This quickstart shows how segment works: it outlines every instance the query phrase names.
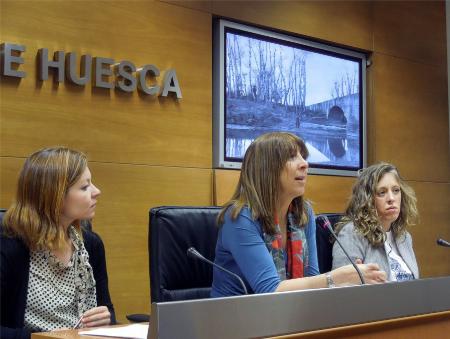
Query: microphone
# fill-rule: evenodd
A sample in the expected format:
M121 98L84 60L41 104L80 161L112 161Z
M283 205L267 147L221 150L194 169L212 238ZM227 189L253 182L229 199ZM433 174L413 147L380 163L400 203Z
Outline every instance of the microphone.
M324 215L320 215L316 218L321 221L322 227L328 229L331 234L338 244L343 251L347 258L351 263L357 272L359 276L362 285L364 285L365 281L361 272L356 264L354 263L345 249L338 239L337 235L335 233L327 216Z
M245 285L242 279L236 274L207 259L201 254L193 247L189 247L187 251L187 256L194 259L198 259L216 267L221 270L231 275L240 282L245 294L247 295L248 293Z
M436 242L437 242L437 245L445 247L450 247L450 242L447 241L443 239L439 238L438 238Z

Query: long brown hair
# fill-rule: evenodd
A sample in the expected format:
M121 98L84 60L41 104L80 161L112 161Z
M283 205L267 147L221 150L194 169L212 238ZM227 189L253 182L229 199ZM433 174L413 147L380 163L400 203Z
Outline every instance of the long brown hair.
M297 136L291 133L283 132L272 132L260 136L251 143L246 152L243 161L239 181L232 197L224 206L218 217L219 224L223 224L225 212L230 208L232 219L236 219L243 207L248 206L251 211L254 220L259 220L265 233L274 234L276 231L274 220L274 215L279 197L280 175L288 160L296 156L299 151L305 160L308 155L308 151L303 141ZM304 200L302 196L294 199L291 205L296 224L304 225L308 222Z
M19 176L17 188L16 199L5 214L3 221L5 233L14 236L18 236L23 240L30 250L45 249L58 249L63 245L66 231L59 226L60 217L62 213L64 200L69 188L81 177L87 166L87 159L83 153L63 147L40 149L27 158ZM76 220L73 225L80 231L80 221Z
M369 243L376 246L382 245L385 240L385 234L382 226L378 218L375 202L376 190L378 184L384 175L391 172L395 177L399 184L401 192L401 204L399 217L391 224L391 230L396 238L405 233L407 227L414 224L418 217L418 212L416 204L417 200L413 189L403 180L395 166L391 164L382 162L368 167L362 171L353 187L352 194L344 216L336 226L336 231L339 232L346 223L353 222L355 229L368 239Z

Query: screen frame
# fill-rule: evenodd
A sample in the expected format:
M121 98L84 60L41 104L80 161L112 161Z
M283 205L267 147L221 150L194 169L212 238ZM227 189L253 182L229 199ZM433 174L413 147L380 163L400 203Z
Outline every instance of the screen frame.
M311 49L323 51L323 54L340 55L361 60L360 69L361 86L359 95L360 99L360 141L362 144L360 148L360 168L356 169L324 168L319 165L310 165L308 172L311 174L341 176L357 176L359 169L366 167L367 161L367 142L366 119L366 77L367 57L365 53L358 51L331 45L270 30L222 19L215 19L213 23L213 117L213 168L220 169L241 169L242 160L230 161L225 159L226 128L225 113L226 115L225 102L226 97L225 88L225 36L227 29L237 30L246 33L262 36L267 41L280 40L290 44L301 45Z

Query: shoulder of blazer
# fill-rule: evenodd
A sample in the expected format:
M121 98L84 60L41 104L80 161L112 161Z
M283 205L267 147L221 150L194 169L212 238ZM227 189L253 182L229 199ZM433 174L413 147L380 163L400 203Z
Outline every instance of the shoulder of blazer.
M356 228L353 222L349 222L343 226L339 233L343 232L346 233L350 234L354 237L358 238L359 240L365 242L363 243L368 243L368 239Z
M397 244L401 244L406 242L408 244L412 244L412 238L411 234L408 231L404 231L406 232L397 238L395 240Z
M5 283L8 289L9 289L8 296L2 295L0 298L11 301L13 298L18 305L22 305L22 302L25 303L26 298L26 294L22 294L22 292L26 287L28 283L30 260L30 251L23 241L17 237L11 237L4 235L3 230L0 235L0 266L3 277Z

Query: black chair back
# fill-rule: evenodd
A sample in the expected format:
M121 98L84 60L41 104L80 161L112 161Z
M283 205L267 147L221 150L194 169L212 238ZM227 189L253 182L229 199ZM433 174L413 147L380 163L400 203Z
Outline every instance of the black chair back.
M186 207L164 206L151 209L149 213L149 256L151 296L151 302L157 302L209 298L212 282L212 266L206 263L187 257L187 249L194 246L203 256L212 261L215 257L215 248L219 229L216 222L217 215L220 211L221 207Z
M2 225L4 213L6 212L6 209L2 208L0 208L0 226Z
M334 239L331 234L329 230L325 227L323 227L323 223L319 216L326 216L330 222L333 229L335 225L340 219L344 215L339 213L324 213L316 216L316 238L317 250L319 269L320 273L323 273L331 271L332 265L332 250Z

